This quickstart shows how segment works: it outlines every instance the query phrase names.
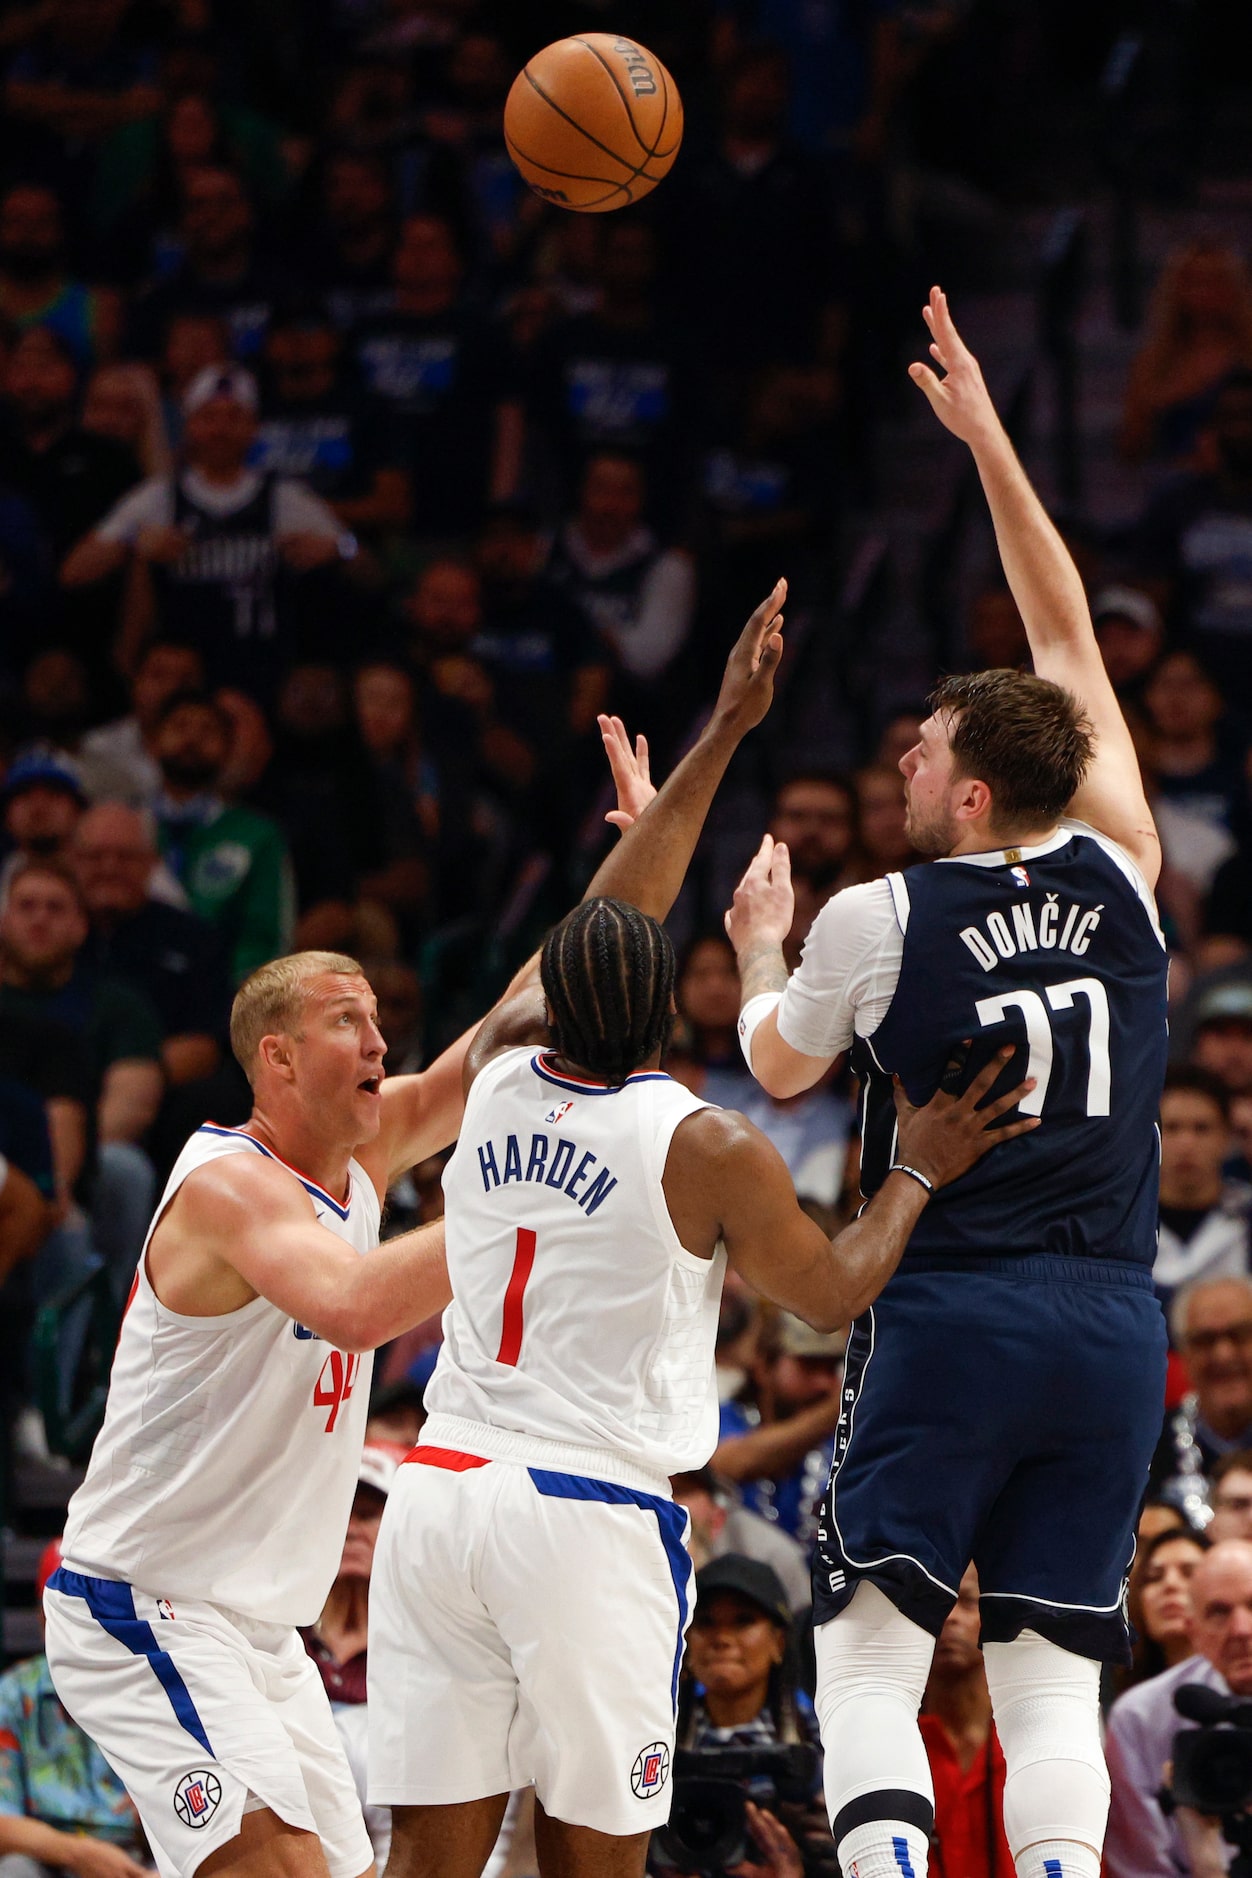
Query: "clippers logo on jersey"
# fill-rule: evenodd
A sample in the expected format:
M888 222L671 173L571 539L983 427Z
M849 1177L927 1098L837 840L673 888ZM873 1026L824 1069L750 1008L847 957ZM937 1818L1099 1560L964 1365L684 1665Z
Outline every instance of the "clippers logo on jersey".
M342 1404L351 1398L355 1382L361 1366L361 1356L333 1350L326 1357L313 1392L313 1404L318 1407L329 1407L329 1412L324 1432L333 1434Z
M545 1123L549 1125L556 1125L571 1111L574 1105L572 1098L550 1109L545 1116Z
M1011 876L1019 888L1026 890L1030 885L1030 876L1025 866L1014 866L1011 870Z
M158 1615L162 1620L173 1621L175 1617L173 1606L168 1599L158 1599L157 1604Z
M304 1325L293 1321L292 1326L293 1335L297 1340L306 1341L321 1340L319 1333Z
M194 1829L202 1828L213 1815L221 1801L222 1789L220 1779L211 1770L195 1770L184 1776L176 1788L173 1802L176 1815L185 1826Z
M635 1759L631 1777L632 1790L637 1797L648 1799L663 1786L668 1777L670 1758L668 1747L664 1743L657 1741L644 1748Z

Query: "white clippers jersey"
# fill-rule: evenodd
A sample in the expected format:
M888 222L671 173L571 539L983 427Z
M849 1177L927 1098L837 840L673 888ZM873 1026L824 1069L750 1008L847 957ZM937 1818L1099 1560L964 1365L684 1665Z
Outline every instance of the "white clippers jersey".
M661 1072L637 1072L619 1089L573 1079L530 1050L509 1050L489 1062L471 1086L457 1150L445 1170L447 1256L454 1297L444 1316L445 1343L425 1398L431 1417L422 1437L430 1445L473 1446L468 1430L449 1426L449 1418L524 1437L522 1443L480 1435L477 1448L500 1458L543 1459L525 1439L596 1452L568 1471L620 1476L623 1466L662 1476L706 1462L718 1439L714 1354L725 1253L700 1259L681 1246L667 1210L661 1181L672 1136L682 1119L706 1105Z
M340 1353L260 1296L232 1313L211 1317L178 1316L158 1301L146 1272L146 1239L114 1359L105 1418L83 1483L70 1501L63 1543L66 1564L86 1574L120 1580L159 1597L201 1599L259 1621L301 1625L317 1620L339 1564L362 1452L373 1356ZM346 1206L293 1168L319 1222L363 1255L379 1243L380 1209L374 1185L354 1160ZM248 1134L207 1124L189 1139L172 1171L147 1239L187 1175L212 1160L240 1153L274 1154Z

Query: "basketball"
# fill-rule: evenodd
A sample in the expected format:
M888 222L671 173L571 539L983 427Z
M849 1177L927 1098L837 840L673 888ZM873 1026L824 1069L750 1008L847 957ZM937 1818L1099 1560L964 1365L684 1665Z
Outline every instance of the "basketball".
M600 213L622 208L648 194L668 174L681 144L684 111L675 83L660 60L637 43L613 33L587 33L553 42L532 57L510 88L504 111L504 131L510 155L529 186L545 200L574 211Z

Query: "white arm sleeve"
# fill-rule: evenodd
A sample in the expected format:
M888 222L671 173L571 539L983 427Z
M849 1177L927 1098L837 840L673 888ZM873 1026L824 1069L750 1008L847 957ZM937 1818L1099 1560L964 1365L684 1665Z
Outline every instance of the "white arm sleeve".
M898 981L904 937L897 915L896 900L886 879L847 888L835 895L818 913L805 942L800 964L789 980L778 1011L778 1033L791 1048L810 1056L833 1058L848 1049L855 1035L868 1036L876 1030L890 1004Z
M145 481L120 499L96 525L92 532L106 542L133 544L141 528L148 526L170 526L174 516L173 485L167 477Z

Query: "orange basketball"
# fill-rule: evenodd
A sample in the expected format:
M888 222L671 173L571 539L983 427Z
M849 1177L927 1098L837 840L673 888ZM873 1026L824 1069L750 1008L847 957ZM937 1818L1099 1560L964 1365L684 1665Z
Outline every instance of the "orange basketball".
M535 55L514 81L505 105L504 132L511 157L529 186L546 200L567 209L599 213L624 207L649 193L667 174L677 154L683 131L683 109L676 85L658 58L637 43L613 33L588 33L553 42Z

